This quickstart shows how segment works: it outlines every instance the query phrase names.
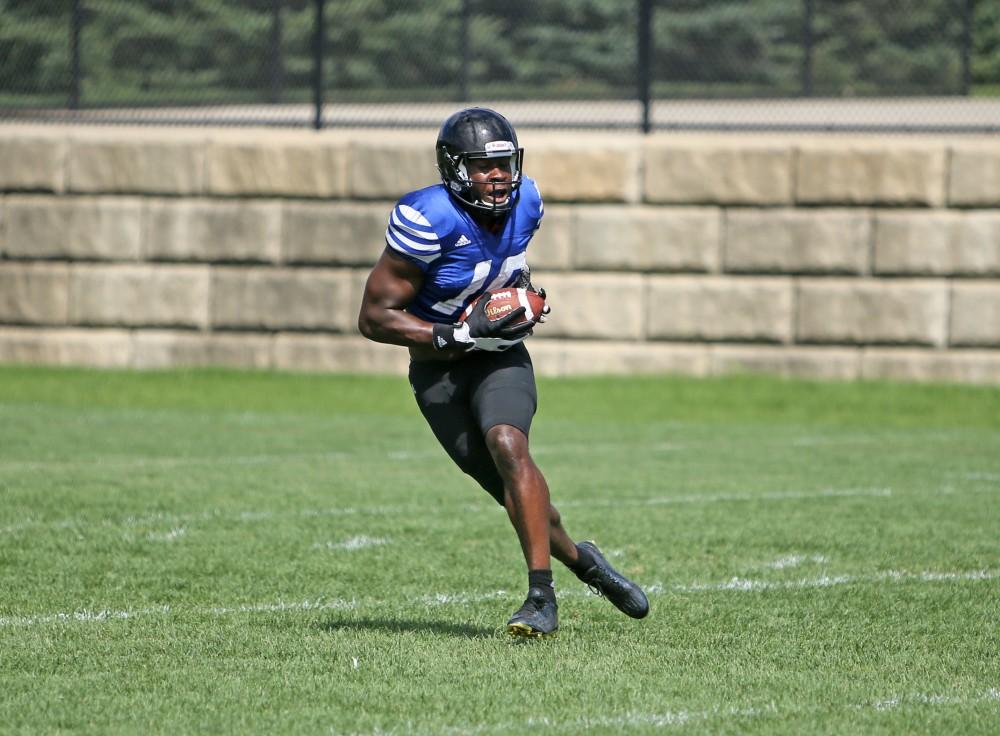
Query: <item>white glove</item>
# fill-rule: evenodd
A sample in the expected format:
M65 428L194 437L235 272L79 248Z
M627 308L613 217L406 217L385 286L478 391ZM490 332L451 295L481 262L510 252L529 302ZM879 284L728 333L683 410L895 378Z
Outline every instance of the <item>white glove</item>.
M460 347L467 351L478 350L494 352L504 351L524 341L531 333L531 329L522 331L518 336L510 337L472 337L470 333L470 325L466 322L455 324L434 324L433 329L433 342L435 349L442 350L455 347Z

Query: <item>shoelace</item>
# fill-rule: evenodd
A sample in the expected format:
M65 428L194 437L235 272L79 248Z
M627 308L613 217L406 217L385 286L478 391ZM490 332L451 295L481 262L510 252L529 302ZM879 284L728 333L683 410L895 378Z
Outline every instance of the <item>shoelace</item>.
M626 593L626 587L615 575L608 573L606 576L606 581L607 587L613 587L617 588L619 593ZM593 594L599 597L606 597L606 593L597 584L585 583L592 594Z

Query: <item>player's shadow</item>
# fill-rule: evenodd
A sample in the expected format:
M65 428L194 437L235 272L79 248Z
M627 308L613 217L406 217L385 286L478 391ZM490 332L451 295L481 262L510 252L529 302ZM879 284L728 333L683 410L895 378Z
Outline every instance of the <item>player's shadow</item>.
M496 630L466 624L437 621L422 621L399 619L359 618L361 619L330 619L318 625L323 630L331 632L355 630L378 631L396 634L409 632L428 633L471 639L494 638L497 634Z

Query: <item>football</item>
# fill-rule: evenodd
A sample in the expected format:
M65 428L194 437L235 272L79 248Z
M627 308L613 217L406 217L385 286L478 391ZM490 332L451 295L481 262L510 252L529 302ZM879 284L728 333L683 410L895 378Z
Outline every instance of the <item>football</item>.
M545 300L536 292L523 288L511 287L488 292L472 302L464 311L461 317L462 322L466 319L480 300L485 299L489 300L485 307L485 315L491 321L497 321L518 308L523 306L525 311L521 318L515 320L510 324L514 325L526 322L537 323L542 316Z

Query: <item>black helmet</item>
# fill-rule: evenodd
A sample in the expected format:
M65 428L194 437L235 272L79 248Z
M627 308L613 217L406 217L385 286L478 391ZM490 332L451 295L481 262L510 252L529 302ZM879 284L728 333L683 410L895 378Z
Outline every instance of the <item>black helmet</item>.
M436 146L437 167L449 192L466 204L478 210L495 214L508 211L513 205L514 193L520 185L523 156L523 148L519 148L516 133L505 117L490 109L475 107L462 110L450 116L443 124L438 135ZM472 185L466 163L469 159L509 157L512 177L511 194L503 204L488 204L481 201Z

